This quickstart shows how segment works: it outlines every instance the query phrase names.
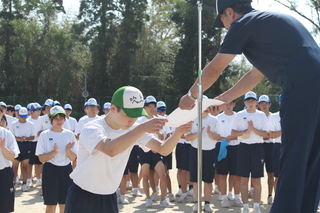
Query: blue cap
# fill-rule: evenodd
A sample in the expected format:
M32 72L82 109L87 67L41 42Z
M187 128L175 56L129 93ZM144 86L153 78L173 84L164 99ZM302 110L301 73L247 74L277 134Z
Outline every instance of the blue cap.
M44 106L54 106L54 101L51 99L47 99L44 104Z
M42 107L39 103L35 102L36 103L32 103L30 109L31 111L38 110L42 109Z
M154 103L157 104L157 102L155 98L156 97L151 96L147 96L144 102L144 104Z
M56 100L53 102L54 107L55 106L61 106L60 102Z
M28 118L28 111L26 107L22 107L20 108L18 113L21 118Z
M269 97L270 96L265 95L261 95L259 98L259 99L258 103L262 102L266 102L271 103L271 101Z
M104 103L103 107L102 105L102 110L105 110L110 109L111 105L111 103L109 102L105 102L107 103Z
M244 99L245 100L249 99L250 98L257 100L257 96L256 93L252 92L254 91L250 91L246 93Z

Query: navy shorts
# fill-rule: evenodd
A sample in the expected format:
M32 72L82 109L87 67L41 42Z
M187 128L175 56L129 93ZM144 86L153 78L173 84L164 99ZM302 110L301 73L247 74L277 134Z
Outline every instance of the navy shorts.
M65 166L57 166L52 164L48 162L47 162L43 164L42 179L42 185L44 204L46 205L50 205L65 204L68 191L68 188L71 186L72 182L71 178L69 176L72 171L72 168L71 163Z
M18 146L20 151L20 153L17 158L14 158L20 162L24 160L29 159L30 155L30 143L29 141L25 141L23 142L17 141Z
M142 165L146 163L150 165L150 170L154 170L154 168L159 161L163 161L163 157L158 153L154 153L151 151L145 153L140 147L139 152L139 163Z
M30 150L29 163L30 165L39 164L39 165L43 163L39 160L39 157L35 155L36 148L37 144L37 142L30 142Z
M280 151L281 143L274 143L273 150L273 165L274 173L274 177L279 177L279 169L280 155Z
M178 143L176 149L176 168L183 170L189 171L189 150L191 146L190 144L184 144Z
M264 158L266 170L268 173L272 173L274 172L273 163L273 149L274 143L263 143L264 152L265 154L265 158Z
M13 170L11 167L7 167L1 170L0 171L0 212L2 213L13 212L14 210L14 200L15 192L13 182Z
M227 146L227 154L226 158L222 159L221 161L217 161L216 166L216 168L217 174L226 175L230 174L231 175L236 175L237 163L237 153L238 145L232 146L228 145L230 146Z
M202 153L202 181L206 183L212 183L213 181L215 169L214 167L215 159L217 158L215 149L211 149L213 150L203 150ZM189 160L190 166L190 181L193 182L198 182L197 178L198 174L197 170L198 160L198 150L195 148L191 146L190 149L190 156Z
M132 150L130 154L130 155L127 166L128 166L128 171L129 169L130 173L136 173L138 172L139 162L139 149L140 149L138 145L135 145Z
M249 178L251 172L251 178L260 178L264 176L264 155L263 144L259 143L253 144L249 144L241 143L238 147L237 158L237 175L241 177L245 177Z
M110 195L104 195L94 194L90 192L86 191L82 189L77 185L73 183L70 187L68 191L68 194L65 209L65 213L118 213L118 209L116 192Z
M163 158L163 163L166 165L167 169L167 170L171 170L172 168L172 153L171 153L167 156L162 156Z

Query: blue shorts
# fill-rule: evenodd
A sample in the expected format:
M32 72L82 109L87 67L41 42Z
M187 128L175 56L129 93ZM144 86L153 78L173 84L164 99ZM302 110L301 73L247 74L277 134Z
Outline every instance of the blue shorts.
M266 170L268 173L272 173L274 172L273 163L273 149L274 143L263 143L264 152L265 154L265 158L264 158Z
M216 166L216 168L217 174L226 175L230 174L231 175L236 175L237 163L237 153L238 145L232 146L228 145L230 146L227 146L227 154L226 158L222 159L221 161L217 161Z
M140 149L138 145L135 145L132 150L130 154L130 155L127 165L128 169L130 172L131 173L136 173L138 172L139 162L139 149Z
M41 165L42 163L39 159L39 157L35 155L36 148L37 144L37 142L30 142L30 148L29 163L31 165L37 164Z
M190 144L186 144L178 143L176 149L176 168L183 170L189 171L189 151L191 146Z
M65 166L57 166L52 164L48 162L47 162L43 164L42 179L42 185L44 204L46 205L50 205L65 204L68 191L68 188L71 186L72 182L71 178L69 176L72 171L72 168L71 163Z
M29 141L25 141L23 142L17 141L18 146L20 151L20 153L17 158L14 158L20 162L24 160L29 159L30 155L30 143Z
M0 171L0 212L2 213L13 212L14 210L14 200L15 192L13 182L13 170L11 167L7 167L1 170Z
M273 147L273 165L274 173L274 177L279 177L279 169L280 155L280 151L281 143L275 143Z
M213 181L215 169L214 167L215 159L217 158L215 149L211 149L213 150L203 150L202 153L202 181L206 183L212 183ZM198 166L197 168L198 162L198 150L195 148L191 146L190 149L190 156L189 160L190 166L190 181L193 182L198 182L197 177L198 171L197 173Z
M167 169L167 170L171 170L172 168L172 153L171 153L167 156L162 156L163 158L163 163L166 165Z
M73 183L70 187L68 191L68 194L65 209L65 213L117 213L119 212L117 202L117 198L116 193L114 193L110 195L104 195L94 194L90 192L86 191L82 189L77 185Z
M264 176L264 168L263 170L264 162L264 155L263 144L259 143L253 144L249 144L242 143L238 146L237 159L237 175L241 177L245 177L249 178L251 172L251 178L260 178Z
M159 161L163 161L163 157L158 153L154 153L151 151L145 153L140 147L139 154L139 163L142 165L146 163L150 165L150 170L154 170L154 168Z

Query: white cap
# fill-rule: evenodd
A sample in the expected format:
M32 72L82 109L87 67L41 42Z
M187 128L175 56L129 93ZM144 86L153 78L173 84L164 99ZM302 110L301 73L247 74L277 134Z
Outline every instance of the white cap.
M102 108L103 110L110 109L111 105L111 103L110 102L106 102L106 104L105 102Z
M205 95L203 95L203 99L210 99Z
M85 107L88 106L92 105L97 106L98 106L97 102L95 98L92 98L88 99L89 100L85 103Z
M54 101L51 99L47 99L44 104L44 106L53 106L54 105Z
M50 109L50 113L49 117L52 117L58 114L62 114L66 115L65 110L60 106L55 106Z
M146 104L153 103L157 104L157 102L155 98L156 97L151 96L147 96L144 102Z
M162 101L158 101L157 104L157 108L166 108L166 104Z
M28 109L26 110L31 110L31 105L32 107L33 103L29 103L26 108Z
M36 103L32 103L30 109L30 110L34 111L32 110L40 110L42 107L39 103L35 102Z
M60 102L58 100L54 100L56 101L53 101L53 105L56 106L56 105L61 106Z
M20 104L16 104L18 105L15 105L14 109L17 110L19 110L22 106Z
M72 106L70 104L65 104L64 107L65 110L69 109L67 110L72 110Z
M19 109L19 113L18 113L21 118L28 118L28 111L26 107L22 107Z
M5 104L2 100L0 103L0 106L2 106L6 108L7 108L6 102Z
M257 100L257 96L256 93L252 92L254 91L250 91L246 93L244 99L245 100L249 99L247 98L252 98L256 100Z
M259 99L258 103L262 102L266 102L271 103L271 102L270 98L266 95L261 95L259 98Z

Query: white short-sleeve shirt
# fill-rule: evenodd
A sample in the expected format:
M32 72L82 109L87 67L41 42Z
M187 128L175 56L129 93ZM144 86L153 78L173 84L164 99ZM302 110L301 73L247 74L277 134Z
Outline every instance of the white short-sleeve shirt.
M120 183L132 149L134 145L140 145L145 146L150 140L154 138L153 134L146 133L127 149L115 156L111 157L95 149L98 143L105 138L114 139L132 130L136 126L136 124L131 128L127 130L119 129L115 130L108 126L103 117L98 119L84 125L80 137L79 144L79 148L77 160L77 166L70 176L77 185L84 190L88 191L95 194L106 195L114 193L118 187Z
M47 161L57 166L65 166L69 164L71 162L67 155L66 150L66 145L70 142L76 142L72 149L71 149L76 155L78 151L78 146L74 133L69 130L65 129L64 128L62 132L55 132L50 129L43 131L39 136L35 154L39 156L39 155L48 153L53 151L54 149L54 144L56 143L59 151L54 157Z
M44 115L39 118L39 122L40 130L42 131L52 128L52 125L48 115L47 113L46 115ZM68 122L64 122L63 126L62 127L66 129L70 129Z
M13 134L8 130L4 128L0 127L0 137L6 139L5 144L5 146L6 148L17 156L20 152L15 138ZM0 170L1 170L7 167L12 167L12 162L10 161L4 156L2 151L0 149Z
M31 124L32 122L35 128L36 133L34 140L31 141L34 142L38 141L38 137L40 137L36 134L42 129L40 129L39 117L38 119L33 119L31 116L26 119L31 122Z
M25 123L20 123L19 120L17 120L12 123L10 127L10 130L15 137L21 137L25 136L27 137L36 136L36 131L35 127L33 123L27 120L26 121Z
M76 119L72 117L68 117L70 118L66 118L66 123L67 121L70 128L69 130L75 133L75 132L77 128L78 123Z
M273 113L269 112L269 115L265 117L267 117L267 120L269 128L271 128L270 119ZM264 143L274 143L274 140L271 138L267 140L264 140Z
M239 112L238 112L232 126L232 129L238 131L243 131L248 129L248 121L252 121L255 128L261 131L269 131L269 127L266 115L262 112L258 110L255 111L257 112L252 113L248 113L247 110L243 110ZM242 138L241 136L237 138L239 139L241 143L252 144L258 143L262 143L264 142L263 137L259 136L252 131L250 133L250 137L247 139Z
M236 116L236 115L235 111L232 115L226 115L224 112L220 114L217 117L219 121L221 130L221 137L227 137L231 135L232 130L232 126ZM234 146L239 144L240 143L238 139L234 140L231 140L229 143L230 146Z
M76 127L75 133L77 134L81 134L81 131L84 125L89 122L100 118L100 116L96 115L97 116L93 117L84 116L80 118L77 126Z
M279 112L272 114L272 117L271 115L269 122L270 120L270 131L274 131L274 132L278 131L282 131L281 130L280 115ZM280 137L275 138L272 140L276 143L281 143L281 135Z

